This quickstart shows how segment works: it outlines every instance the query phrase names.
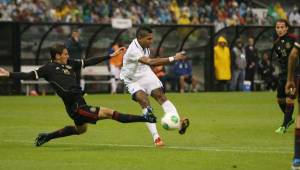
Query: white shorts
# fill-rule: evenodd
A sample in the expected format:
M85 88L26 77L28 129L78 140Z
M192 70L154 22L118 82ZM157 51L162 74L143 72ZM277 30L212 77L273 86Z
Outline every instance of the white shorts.
M115 79L120 79L120 68L115 66L111 64L110 65L110 70L112 75L113 75Z
M125 82L127 88L129 93L132 95L138 91L141 90L145 92L149 95L151 95L152 90L159 89L157 88L162 88L163 86L161 82L157 77L155 74L148 74L146 75L140 79L134 82Z

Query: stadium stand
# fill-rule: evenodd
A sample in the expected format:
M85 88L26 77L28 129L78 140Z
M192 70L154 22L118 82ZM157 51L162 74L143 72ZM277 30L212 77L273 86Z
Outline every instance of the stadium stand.
M128 45L130 39L134 38L134 33L138 24L150 24L156 34L154 43L154 47L151 52L153 56L166 56L171 54L172 52L184 49L187 50L192 60L193 68L202 85L200 91L214 89L210 88L215 80L213 70L210 68L213 62L210 58L213 52L212 47L220 35L226 35L230 49L235 42L237 38L247 39L249 36L253 36L260 55L264 52L270 51L274 37L274 33L272 27L273 22L278 18L295 18L300 17L299 11L297 7L299 2L276 4L267 0L258 1L232 0L220 1L222 0L188 0L184 1L168 0L154 1L138 0L131 1L123 0L48 0L0 0L0 22L4 27L0 27L2 39L0 45L0 53L4 53L0 57L5 60L1 65L10 67L10 70L19 71L19 66L32 65L41 65L49 61L48 48L54 43L64 43L68 37L73 26L79 27L82 33L82 38L85 58L100 55L107 54L107 50L114 41L121 40ZM120 30L111 27L110 23L112 18L130 18L134 25L132 29ZM20 54L7 46L8 39L18 46L11 45L16 49L20 49ZM257 89L262 89L260 77L256 76ZM298 26L293 32L299 34ZM5 33L11 31L11 37L2 37L10 35ZM102 63L101 67L105 68L107 63ZM12 21L5 25L4 21ZM167 71L173 69L167 67ZM297 26L298 22L292 23ZM14 37L17 33L18 37Z
M280 15L285 15L291 13L294 5L297 7L297 3L285 2L286 10L282 7L280 3L273 4L266 0L262 1L230 0L225 1L215 0L210 1L206 0L188 0L184 1L168 0L155 0L151 1L139 0L131 1L121 0L114 0L110 1L104 0L62 0L58 1L32 0L17 1L11 0L1 0L0 5L1 13L0 20L5 21L49 22L63 22L86 23L110 23L110 18L130 18L134 24L180 24L180 18L185 15L189 20L184 24L211 24L228 26L235 25L241 25L266 24L274 22L273 18L277 18L275 11Z

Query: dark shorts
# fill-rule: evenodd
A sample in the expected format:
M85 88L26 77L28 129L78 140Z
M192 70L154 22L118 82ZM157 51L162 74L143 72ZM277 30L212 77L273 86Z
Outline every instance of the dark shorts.
M279 78L278 82L277 91L277 98L284 98L288 97L292 99L294 99L298 96L299 96L299 89L298 91L299 85L299 77L295 77L295 81L297 92L296 91L295 95L287 95L285 92L285 87L287 80L288 79L283 78ZM298 99L299 102L299 97Z
M286 98L287 96L285 92L285 87L287 80L285 79L280 78L278 81L277 90L277 98Z
M84 99L82 98L80 98L79 100L72 105L67 105L66 108L69 115L74 121L75 125L81 126L82 125L86 123L97 124L95 123L99 120L98 113L100 109L99 107L91 106L87 105Z

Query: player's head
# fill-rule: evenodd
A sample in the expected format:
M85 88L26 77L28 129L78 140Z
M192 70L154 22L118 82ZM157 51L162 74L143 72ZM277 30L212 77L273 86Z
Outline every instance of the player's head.
M280 19L276 21L275 27L276 33L278 37L282 37L287 34L289 26L289 25L288 21L284 19Z
M79 41L80 36L80 32L78 28L73 28L71 34L72 37L75 41Z
M263 60L265 61L269 60L269 56L267 52L266 52L264 53L263 54Z
M217 40L218 45L222 47L223 48L227 45L227 41L224 36L220 36L218 39L218 42Z
M240 48L242 48L244 44L242 39L240 38L239 37L236 41L236 45Z
M254 38L253 37L249 37L248 40L248 45L250 46L254 46Z
M65 46L66 45L60 44L57 44L53 45L50 49L51 61L56 61L63 64L66 64L69 57L67 49Z
M152 46L153 41L153 37L152 30L148 27L139 27L136 32L136 37L140 45L144 48L150 48L151 44Z

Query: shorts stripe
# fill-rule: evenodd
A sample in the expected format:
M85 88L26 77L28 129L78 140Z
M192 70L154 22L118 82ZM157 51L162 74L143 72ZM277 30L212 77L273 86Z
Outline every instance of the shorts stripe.
M82 109L78 109L78 111L79 115L90 118L94 120L98 120L99 118L97 114L94 114L86 111Z

